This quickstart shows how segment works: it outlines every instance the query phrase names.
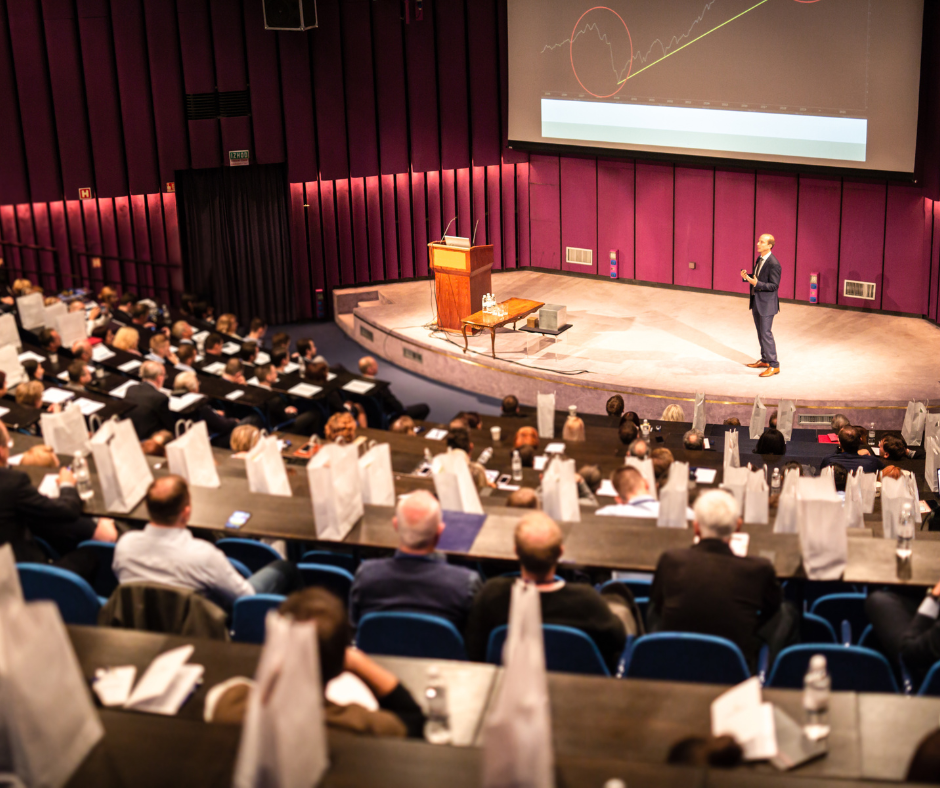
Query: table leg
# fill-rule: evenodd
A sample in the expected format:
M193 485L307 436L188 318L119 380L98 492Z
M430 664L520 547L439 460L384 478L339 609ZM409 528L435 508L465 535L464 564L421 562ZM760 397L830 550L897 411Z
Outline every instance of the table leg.
M466 323L462 327L462 331L465 342L465 346L463 352L466 353L468 352L468 342L467 329L468 327Z
M491 327L491 336L492 356L494 359L496 358L495 353L495 327Z

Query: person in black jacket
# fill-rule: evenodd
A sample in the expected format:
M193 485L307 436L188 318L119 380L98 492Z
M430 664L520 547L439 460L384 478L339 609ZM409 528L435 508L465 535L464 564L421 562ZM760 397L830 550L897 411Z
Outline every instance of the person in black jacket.
M922 589L906 588L900 591L873 591L865 601L865 609L878 640L889 659L897 663L900 656L916 685L920 683L932 665L940 659L940 625L937 620L940 615L940 582L933 586L924 597L919 597Z
M145 361L140 368L141 383L130 387L125 396L126 401L134 404L135 408L128 414L138 436L142 441L162 428L174 432L176 419L176 415L169 410L169 397L161 391L165 380L166 372L164 365L153 361Z
M405 407L391 391L390 386L377 386L370 394L379 399L384 412L392 419L400 415L407 415L417 421L423 421L427 419L430 411L428 404L420 403ZM359 368L362 375L369 378L375 378L378 374L378 363L372 356L366 356L359 360Z
M187 412L187 417L197 421L205 421L210 435L221 440L224 445L228 446L228 438L233 430L241 423L238 419L228 417L221 411L213 409L206 399L202 399L191 413ZM199 381L196 373L192 371L186 371L178 373L174 382L174 393L200 393Z

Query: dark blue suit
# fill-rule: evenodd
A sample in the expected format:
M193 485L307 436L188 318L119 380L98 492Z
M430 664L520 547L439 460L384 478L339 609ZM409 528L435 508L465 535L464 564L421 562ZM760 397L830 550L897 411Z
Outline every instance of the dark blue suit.
M779 311L778 289L781 277L781 267L772 252L758 269L755 263L757 283L750 286L749 305L751 309L761 348L761 360L775 368L779 368L772 328L773 318Z

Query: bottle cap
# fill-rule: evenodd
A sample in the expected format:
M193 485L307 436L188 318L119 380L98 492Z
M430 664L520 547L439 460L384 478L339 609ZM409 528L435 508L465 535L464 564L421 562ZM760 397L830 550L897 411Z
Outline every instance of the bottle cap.
M809 665L810 670L814 672L825 672L827 668L826 656L820 654L812 655Z

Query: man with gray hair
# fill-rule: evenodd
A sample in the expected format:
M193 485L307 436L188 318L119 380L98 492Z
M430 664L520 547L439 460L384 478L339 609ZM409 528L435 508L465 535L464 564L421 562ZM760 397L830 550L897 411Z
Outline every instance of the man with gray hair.
M364 561L359 567L350 593L349 608L351 622L355 626L366 613L384 611L409 611L445 617L462 631L474 597L482 584L480 576L470 569L448 564L444 555L435 550L445 527L439 502L428 491L420 490L400 498L392 524L398 534L399 545L393 557Z
M699 451L704 449L704 434L699 430L692 429L683 434L683 445L685 449Z
M694 529L699 542L691 547L669 550L660 557L652 583L648 626L651 631L693 632L723 637L738 645L753 671L761 648L765 643L771 647L771 659L777 651L795 640L798 622L796 611L784 599L772 564L768 559L734 554L730 546L731 538L743 522L734 496L722 490L711 490L700 495L694 506Z
M166 367L161 363L149 360L143 362L139 371L141 383L128 388L124 399L136 406L129 415L138 436L142 441L163 428L173 433L177 416L169 410L169 397L163 390L166 373Z

